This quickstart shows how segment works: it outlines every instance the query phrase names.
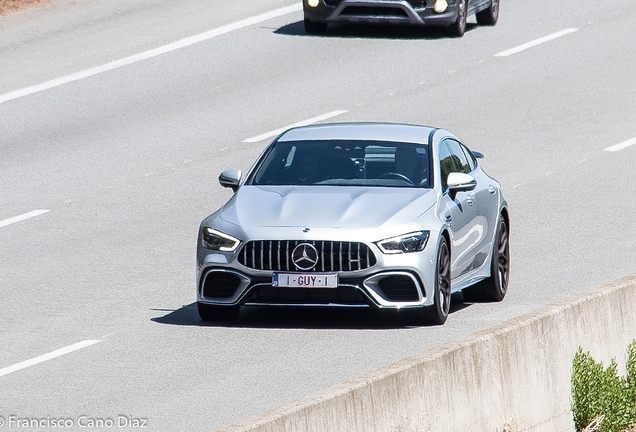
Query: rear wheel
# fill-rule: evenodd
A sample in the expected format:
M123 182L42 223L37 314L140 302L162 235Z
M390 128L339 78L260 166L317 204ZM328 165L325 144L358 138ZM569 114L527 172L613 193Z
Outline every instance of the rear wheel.
M491 276L475 285L463 290L464 299L470 301L474 300L481 301L502 301L506 295L509 283L510 267L509 234L507 225L503 217L500 217L491 259Z
M450 311L451 295L451 281L450 258L450 251L446 239L442 235L438 248L436 270L435 287L433 295L434 297L434 304L426 308L427 319L432 324L437 325L441 325L445 323L448 317Z
M486 25L493 26L497 23L499 14L499 0L490 0L490 6L486 9L476 14L476 20L478 24L482 25Z
M310 19L304 18L304 27L307 34L314 35L326 34L328 23L315 22L308 20Z
M207 322L210 321L231 321L237 319L240 311L240 306L215 306L201 303L197 303L198 308L198 312L202 320Z
M449 35L456 37L462 37L465 33L466 29L467 11L467 0L458 0L458 16L456 22L452 24L448 29Z

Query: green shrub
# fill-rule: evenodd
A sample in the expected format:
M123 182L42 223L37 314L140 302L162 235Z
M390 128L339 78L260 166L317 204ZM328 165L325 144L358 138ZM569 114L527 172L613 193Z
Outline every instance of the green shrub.
M574 423L577 431L581 431L600 415L604 416L600 424L599 432L624 432L630 427L636 425L636 339L628 347L627 351L628 357L626 365L627 377L618 377L616 360L612 360L606 370L601 363L597 363L588 353L584 353L580 346L573 360L572 391Z

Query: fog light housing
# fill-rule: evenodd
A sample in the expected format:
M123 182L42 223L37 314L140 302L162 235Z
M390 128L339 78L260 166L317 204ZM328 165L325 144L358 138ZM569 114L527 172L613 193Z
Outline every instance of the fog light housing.
M314 8L318 6L320 0L307 0L307 2L308 6Z
M438 13L442 13L443 12L448 8L448 4L447 0L436 0L434 6L434 11Z

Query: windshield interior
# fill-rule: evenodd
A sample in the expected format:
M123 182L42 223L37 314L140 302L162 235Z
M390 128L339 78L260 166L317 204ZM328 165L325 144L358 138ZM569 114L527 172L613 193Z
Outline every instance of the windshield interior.
M326 141L309 141L279 142L272 146L247 182L254 185L325 185L358 186L409 187L431 188L429 147L422 144L370 141L347 141L330 140Z

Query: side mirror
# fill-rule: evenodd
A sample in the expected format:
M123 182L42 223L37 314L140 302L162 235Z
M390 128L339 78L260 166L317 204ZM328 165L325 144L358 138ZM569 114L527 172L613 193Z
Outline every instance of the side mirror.
M475 151L471 151L471 152L475 158L479 159L483 159L484 157L484 156L481 152Z
M448 175L447 182L448 187L450 191L450 195L453 200L457 192L462 192L474 190L477 184L476 180L469 174L453 172Z
M237 191L242 175L242 171L237 169L227 170L222 172L219 177L219 182L221 186L231 188L235 192Z

